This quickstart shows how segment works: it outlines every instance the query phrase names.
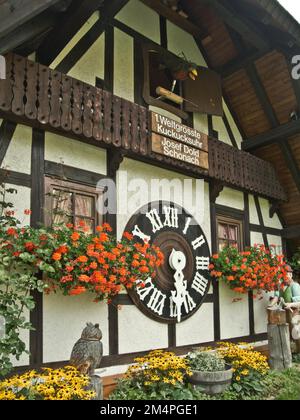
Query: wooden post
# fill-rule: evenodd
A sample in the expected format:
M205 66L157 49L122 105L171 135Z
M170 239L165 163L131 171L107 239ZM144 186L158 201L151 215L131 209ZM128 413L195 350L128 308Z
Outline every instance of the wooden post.
M278 325L274 324L269 324L268 327L269 351L270 351L270 365L273 370L282 370L290 368L292 365L292 357L290 339L290 335L289 326L287 323Z

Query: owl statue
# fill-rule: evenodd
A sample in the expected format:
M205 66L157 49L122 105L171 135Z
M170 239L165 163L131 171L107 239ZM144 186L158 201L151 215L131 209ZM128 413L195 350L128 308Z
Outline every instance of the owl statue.
M100 367L100 363L103 355L103 346L101 341L102 337L102 333L100 329L98 324L87 323L87 325L84 329L82 333L81 337L75 344L72 351L70 360L70 364L75 367L83 374L93 375L95 370Z

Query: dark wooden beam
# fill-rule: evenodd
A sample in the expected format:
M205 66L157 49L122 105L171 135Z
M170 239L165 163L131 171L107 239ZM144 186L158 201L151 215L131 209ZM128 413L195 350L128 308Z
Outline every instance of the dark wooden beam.
M114 17L130 0L105 0L104 6L101 10L101 17L92 27L80 40L61 62L55 69L64 73L68 73L79 60L101 35L111 23Z
M75 0L67 11L62 15L53 29L48 35L39 48L39 57L42 64L49 66L68 43L84 24L93 13L100 8L104 1L105 0Z
M263 217L259 200L258 196L254 196L254 199L258 217L259 219L259 223L261 228L261 232L262 234L265 247L269 247L269 244L267 234L264 223Z
M21 25L30 20L45 10L59 2L61 0L7 0L1 2L0 25L0 38L15 30L21 26Z
M14 31L5 36L0 39L0 54L4 54L10 51L17 50L19 51L22 46L26 44L26 49L37 40L41 37L47 35L47 32L49 32L55 23L57 18L56 14L50 11L46 11L41 14L20 26L17 31Z
M291 226L287 228L283 229L282 234L283 238L288 239L295 239L300 238L300 225L296 225L298 226Z
M155 10L157 13L176 25L177 26L183 29L187 32L198 38L201 38L207 35L206 31L203 28L199 27L199 23L197 24L193 23L189 18L185 18L169 7L163 4L163 2L159 0L141 0L144 4Z
M31 184L31 208L32 212L31 217L31 226L35 228L40 227L44 220L44 200L45 196L44 187L44 176L45 136L45 132L33 128L32 137L31 173L32 186ZM36 367L40 366L43 362L43 294L36 290L31 293L35 301L35 308L30 314L30 321L34 329L30 331L30 365Z
M288 140L284 140L279 143L279 145L282 153L286 162L286 164L288 168L291 173L298 190L300 193L300 172L299 167L288 142Z
M262 147L277 143L283 138L287 138L300 133L300 120L296 121L292 121L283 125L276 127L265 133L260 134L256 136L243 141L242 145L242 149L249 152L257 149Z
M215 68L215 71L219 73L223 79L224 79L248 66L249 64L254 62L262 58L267 54L275 50L271 49L265 49L257 52L251 53L241 53L238 57L233 59L227 63L222 66Z
M233 8L228 2L215 0L200 0L199 2L207 5L216 11L217 13L224 22L238 33L246 40L254 46L259 49L264 49L269 48L269 43L264 34L260 33L256 27L243 16L243 18L239 16Z
M17 124L14 123L9 121L3 121L0 128L0 165L2 165L4 159L11 141L13 137Z

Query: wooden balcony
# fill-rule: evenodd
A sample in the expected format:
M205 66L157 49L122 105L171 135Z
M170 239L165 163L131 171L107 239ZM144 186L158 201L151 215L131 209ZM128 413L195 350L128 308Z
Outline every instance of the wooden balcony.
M278 180L275 170L269 163L212 138L209 139L209 171L189 164L156 154L151 151L150 132L150 115L147 109L103 90L87 84L44 66L11 53L7 57L7 79L0 81L0 117L23 124L54 132L104 147L118 149L125 155L179 170L196 177L204 177L219 181L223 184L257 194L273 200L286 201L286 195Z

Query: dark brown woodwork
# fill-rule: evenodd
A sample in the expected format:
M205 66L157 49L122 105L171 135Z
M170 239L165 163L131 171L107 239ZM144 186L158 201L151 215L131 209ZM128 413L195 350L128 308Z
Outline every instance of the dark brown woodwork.
M150 116L146 108L118 97L109 92L89 85L54 70L46 71L45 67L31 64L32 62L12 54L7 61L13 69L8 68L8 74L13 75L10 79L10 92L7 88L6 81L0 81L0 89L4 85L8 96L0 104L1 115L16 122L55 132L105 147L111 147L122 148L123 152L129 153L136 159L148 158L150 162L166 164L177 170L183 171L196 177L208 177L229 186L255 193L274 200L286 200L286 195L277 178L274 168L269 164L258 158L212 138L209 139L209 171L205 169L161 155L152 152L150 145ZM32 73L35 68L34 83L28 80L28 67ZM44 90L39 89L40 84L49 88ZM38 97L38 101L32 101L31 96ZM28 85L32 86L29 92Z
M51 63L86 22L93 13L103 4L104 0L75 0L71 6L57 21L57 23L50 33L48 33L47 37L39 47L39 56L44 65L50 65Z
M191 20L185 18L169 7L163 4L162 0L141 0L144 4L154 9L158 13L162 16L168 19L169 21L178 26L187 32L198 38L205 36L205 31L195 24L191 22Z

